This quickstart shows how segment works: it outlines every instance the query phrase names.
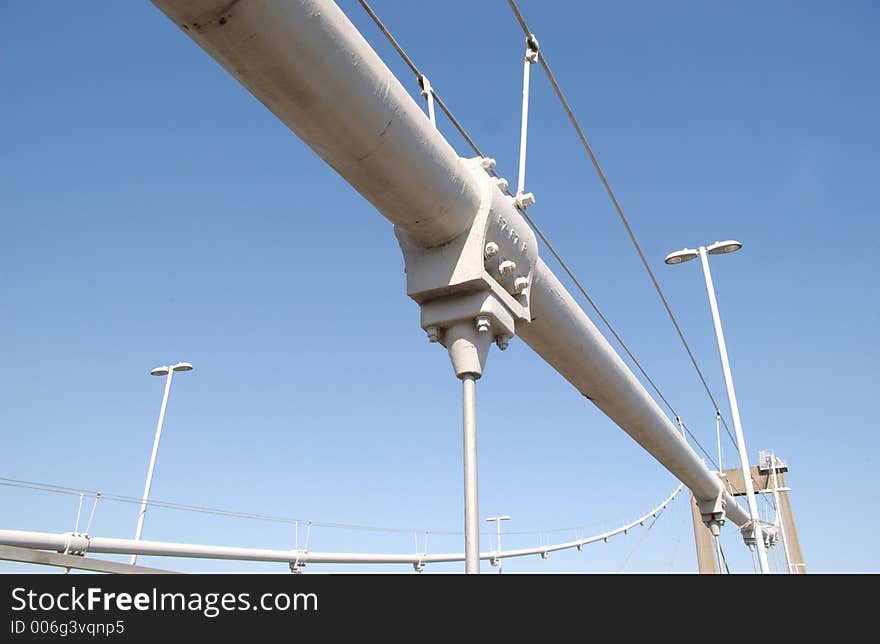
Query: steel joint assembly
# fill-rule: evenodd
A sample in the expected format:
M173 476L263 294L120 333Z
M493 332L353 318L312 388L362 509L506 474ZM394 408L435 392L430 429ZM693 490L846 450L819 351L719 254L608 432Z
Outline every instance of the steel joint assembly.
M421 307L421 325L430 341L442 344L449 352L456 375L460 378L469 373L480 378L492 341L503 351L516 332L516 324L530 322L530 292L538 257L537 241L533 232L516 208L515 199L504 194L497 181L485 174L491 160L477 158L464 161L481 188L481 201L470 228L445 244L428 248L418 245L403 231L395 229L406 263L407 293Z

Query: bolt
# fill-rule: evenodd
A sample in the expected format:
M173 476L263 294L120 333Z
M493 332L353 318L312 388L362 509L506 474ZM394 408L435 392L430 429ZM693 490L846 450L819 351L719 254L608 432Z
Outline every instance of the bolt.
M493 169L496 165L496 159L489 157L483 157L480 161L480 165L484 170L489 171Z
M522 293L529 285L529 281L527 277L517 277L514 282L514 291L517 293Z
M509 191L509 186L508 182L505 178L499 177L495 178L495 182L501 192L505 193Z
M430 326L425 329L428 339L430 343L435 343L439 342L440 338L440 329L435 326Z
M513 274L516 270L516 263L510 260L502 260L499 266L499 270L502 276L507 276Z
M491 321L488 317L484 316L480 316L475 319L476 329L480 333L489 331L491 327Z
M484 251L485 258L488 259L496 255L499 251L499 247L497 243L491 241L486 244Z
M504 334L496 336L495 341L497 347L502 351L506 350L509 346L509 341L510 343L511 336Z

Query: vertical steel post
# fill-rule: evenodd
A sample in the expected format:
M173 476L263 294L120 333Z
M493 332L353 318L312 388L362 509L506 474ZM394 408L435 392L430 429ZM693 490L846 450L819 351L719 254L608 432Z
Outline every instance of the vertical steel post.
M695 543L698 567L699 574L717 574L714 550L713 537L709 529L703 521L693 493L690 494L690 502Z
M755 538L761 574L769 574L769 567L760 522L760 518L749 467L748 458L735 391L732 378L727 351L708 260L707 252L705 247L699 246L699 252L708 294L725 381L735 432L752 526Z
M149 463L146 481L138 517L136 530L134 540L140 540L142 532L156 459L161 435L166 408L173 376L174 369L169 366L164 392L160 409L152 451ZM133 554L130 559L130 564L135 566L137 559L137 555Z
M462 376L463 410L463 450L464 474L465 530L465 573L470 574L478 574L480 568L479 545L478 485L477 476L476 404L476 378L474 374L467 373Z
M777 471L777 460L775 454L771 453L770 457L771 461L770 463L772 483L772 490L777 521L779 525L783 544L787 570L788 574L792 574L792 564L786 531L785 522L782 516Z

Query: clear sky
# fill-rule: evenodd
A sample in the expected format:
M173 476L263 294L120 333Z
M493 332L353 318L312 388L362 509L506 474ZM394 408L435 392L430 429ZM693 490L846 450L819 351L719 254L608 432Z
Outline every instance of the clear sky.
M428 344L418 324L418 308L405 294L403 262L389 223L148 1L68 3L31 0L0 6L2 85L0 108L0 338L5 367L0 374L0 476L140 497L164 383L147 375L152 366L186 360L196 369L174 379L152 494L155 499L317 521L447 532L462 530L460 388L442 348ZM699 265L666 267L661 260L671 250L727 238L741 239L743 251L711 260L751 458L769 447L789 463L793 506L810 571L880 571L876 542L878 300L876 253L880 9L872 2L590 2L521 0L521 7L566 92L637 234L725 414L728 406ZM580 536L617 526L658 504L677 484L673 477L517 339L506 353L493 352L478 388L480 514L511 514L505 546L521 547L574 538L575 532L537 532L581 525ZM699 439L714 454L714 412L611 205L542 73L534 68L527 186L539 201L530 211ZM523 36L504 0L432 2L373 0L372 4L503 175L516 178ZM679 499L652 527L575 552L507 561L504 572L692 572L696 567L688 507ZM294 547L294 526L155 508L147 513L145 539L275 548ZM76 497L0 486L1 527L61 532L74 529ZM308 538L310 550L412 552L414 533L315 527ZM132 537L137 506L102 500L90 532L100 536ZM354 0L340 5L414 95L416 82ZM190 571L285 571L279 565L142 559L144 564ZM751 572L751 559L733 525L727 525L722 540L733 572ZM461 536L431 534L427 551L461 549ZM469 151L444 120L439 126L462 156ZM732 443L725 438L725 461L735 463ZM457 563L428 569L457 572Z

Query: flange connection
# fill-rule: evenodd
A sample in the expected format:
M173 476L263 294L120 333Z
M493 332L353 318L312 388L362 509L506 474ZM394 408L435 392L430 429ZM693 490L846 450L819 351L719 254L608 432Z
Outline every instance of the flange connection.
M506 349L515 334L516 323L527 323L531 320L529 302L531 286L538 255L535 235L517 210L515 199L503 193L497 181L486 175L486 168L492 168L492 159L478 158L465 161L481 187L481 202L470 229L444 245L431 248L420 247L399 229L395 231L405 258L408 295L420 305L422 326L430 342L446 346L455 372L460 379L468 373L481 378L491 342L501 350Z

